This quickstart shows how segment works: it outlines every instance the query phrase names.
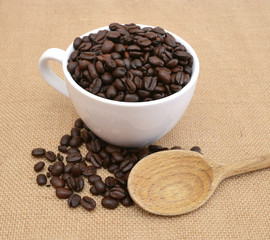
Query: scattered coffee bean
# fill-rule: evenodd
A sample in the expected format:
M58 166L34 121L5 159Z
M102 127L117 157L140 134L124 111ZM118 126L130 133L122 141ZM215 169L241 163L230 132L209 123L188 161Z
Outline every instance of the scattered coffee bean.
M64 171L64 163L62 162L57 162L55 163L54 163L52 167L51 174L54 176L60 176Z
M102 206L105 208L109 209L113 209L118 208L116 207L120 204L119 203L117 200L110 197L104 197L101 202Z
M81 206L87 210L89 211L94 209L96 207L96 203L95 200L90 197L86 196L82 198L80 202Z
M41 161L42 162L38 162L38 163L34 165L34 170L37 172L41 171L44 167L45 165L45 163Z
M96 174L96 168L93 166L88 166L82 170L82 175L86 177L89 177Z
M118 188L114 187L115 188L110 189L110 194L109 192L110 197L111 197L118 200L122 199L126 196L125 192L122 188Z
M58 146L58 150L63 153L66 153L67 151L67 146Z
M189 150L194 151L200 153L201 153L201 150L199 146L194 146Z
M105 192L106 188L106 187L105 183L101 180L98 180L94 182L94 185L96 189L99 194L103 194Z
M60 153L57 154L57 158L59 161L63 161L64 158L63 157Z
M51 185L56 188L63 187L65 186L65 184L64 180L57 176L53 176L50 181Z
M84 123L81 118L79 118L75 121L74 126L81 129L82 128L83 128Z
M45 154L46 159L51 162L52 162L56 161L56 157L55 153L51 151L47 151Z
M185 48L181 43L177 42L173 36L160 27L150 28L142 28L135 24L123 24L114 23L108 26L114 26L109 31L103 30L96 34L91 34L82 38L76 38L73 43L74 49L69 58L67 68L74 80L78 84L87 91L100 97L106 98L117 101L136 102L151 101L166 97L179 91L188 83L192 74L193 57ZM77 119L74 126L81 129L84 125L81 119ZM64 141L60 144L68 146L69 142ZM147 78L146 83L142 82Z
M74 136L74 138L73 136L69 142L69 145L72 147L78 147L82 144L81 139L81 137L79 136Z
M46 184L47 182L47 178L44 174L40 174L38 175L36 180L38 185L42 186Z
M109 176L105 178L105 183L108 188L111 188L115 186L117 181L116 180L114 177Z
M62 136L61 140L60 141L61 146L69 146L69 141L71 140L71 136L66 134L67 135Z
M81 170L79 166L77 165L73 165L71 169L71 173L73 177L79 177L81 174Z
M80 153L76 152L75 153L71 153L67 155L66 160L68 163L76 163L81 161L82 159L82 155Z
M61 199L65 199L69 198L69 197L72 193L72 191L66 188L58 187L60 188L56 188L56 196Z
M132 206L134 204L133 201L130 196L126 195L121 201L122 205L126 207Z
M75 153L80 153L80 150L79 149L75 147L70 147L72 148L68 148L67 152L68 154Z
M32 150L32 156L37 157L43 157L45 154L46 150L43 148L36 148Z
M88 180L91 185L92 185L98 180L102 180L100 176L98 175L93 175L89 177L88 176Z
M73 194L69 196L68 201L68 205L73 208L75 208L79 206L81 201L81 197L77 194Z

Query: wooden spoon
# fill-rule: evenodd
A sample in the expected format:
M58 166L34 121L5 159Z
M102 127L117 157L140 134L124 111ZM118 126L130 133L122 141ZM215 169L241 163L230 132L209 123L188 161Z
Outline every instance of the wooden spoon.
M261 156L225 165L218 164L208 159L203 155L196 152L181 150L170 150L155 153L148 156L141 160L132 170L129 176L128 183L128 188L130 195L134 202L145 210L154 214L171 216L178 215L190 212L198 208L205 203L215 190L221 181L225 178L244 173L270 167L270 155Z

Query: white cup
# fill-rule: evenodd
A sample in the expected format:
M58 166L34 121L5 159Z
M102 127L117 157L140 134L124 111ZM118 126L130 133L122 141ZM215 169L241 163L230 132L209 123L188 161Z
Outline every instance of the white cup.
M50 85L63 94L70 98L78 114L87 126L98 136L104 140L112 144L125 147L141 147L152 143L162 137L172 129L180 119L191 101L197 82L199 71L199 63L198 58L194 50L188 43L178 36L167 31L175 37L176 41L185 46L188 52L192 55L194 60L190 82L182 89L178 92L164 98L157 100L145 102L121 102L102 98L90 93L79 86L73 79L67 69L68 58L74 50L72 42L66 51L56 48L52 48L45 51L39 59L39 69L42 76ZM65 80L59 78L50 68L48 64L48 60L56 60L62 64ZM91 33L96 33L100 30L108 29L108 27L102 27L84 34L81 37L88 35ZM147 25L139 25L142 27L150 27Z

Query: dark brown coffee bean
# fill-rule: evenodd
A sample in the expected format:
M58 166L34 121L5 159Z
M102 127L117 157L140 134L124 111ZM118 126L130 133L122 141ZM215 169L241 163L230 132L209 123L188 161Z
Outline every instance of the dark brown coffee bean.
M115 187L111 189L110 190L110 194L109 192L110 197L111 197L118 200L123 199L126 195L125 191L121 188L117 188Z
M84 142L84 143L88 143L91 139L90 135L89 135L88 131L84 130L81 131L81 136Z
M104 54L109 53L111 53L115 45L112 41L108 40L104 42L101 48L101 50Z
M81 171L82 173L82 171L87 169L87 165L84 159L83 161L78 164L79 167Z
M67 146L58 146L58 151L63 152L61 153L66 153L67 151Z
M79 177L81 174L81 170L79 166L77 165L73 165L71 169L71 173L73 177Z
M112 74L114 78L120 78L124 77L126 73L126 69L123 67L117 67L113 70Z
M80 129L83 128L83 124L84 124L81 118L79 118L75 121L74 126Z
M114 70L117 66L116 62L114 60L110 58L106 58L105 60L105 64L108 69L110 70Z
M144 99L150 96L151 93L147 91L143 90L139 90L138 93L139 97L142 99Z
M78 50L83 51L89 51L91 49L92 45L92 43L88 42L83 42L83 44L82 42L78 48Z
M56 157L55 153L51 151L47 151L45 154L46 159L51 162L52 162L56 161Z
M81 197L77 194L73 194L69 196L68 201L68 205L73 208L75 208L79 206L81 201Z
M117 93L117 89L116 89L115 85L110 85L107 90L106 92L106 96L108 99L112 99L112 98L116 97Z
M145 90L151 92L155 89L157 82L157 78L155 77L144 77L144 86Z
M124 173L120 170L116 170L118 171L114 171L114 174L115 178L120 178L124 177L125 173Z
M174 37L168 33L165 35L167 35L165 39L164 38L164 43L173 48L176 46L176 42Z
M76 187L75 191L79 192L83 190L84 186L84 181L82 177L77 177L76 179L75 177Z
M70 55L69 58L70 60L75 61L78 56L79 56L80 52L78 50L74 50Z
M49 165L47 169L48 169L48 170L50 173L52 169L52 165Z
M110 197L104 197L101 202L102 206L105 208L109 209L113 209L118 208L116 207L120 204L119 203L117 200Z
M149 145L148 147L149 151L153 152L157 152L162 150L162 146L158 145Z
M76 127L73 127L71 130L71 135L72 137L79 136L80 136L80 129Z
M63 146L69 146L69 141L71 140L71 136L66 134L67 135L62 136L61 140L60 141L60 145Z
M126 89L124 82L120 79L116 79L115 82L115 84L116 88L122 91L125 91Z
M108 188L111 188L115 186L117 181L116 180L114 177L109 176L105 178L105 183Z
M182 86L180 85L175 84L171 84L170 87L171 91L173 92L177 92L181 90L182 88Z
M82 43L82 39L78 37L76 38L75 39L73 43L74 50L75 49L77 49L80 45Z
M149 56L149 61L152 65L160 67L163 67L164 65L164 64L163 60L156 56L151 56L150 58Z
M96 168L93 166L88 166L82 170L82 175L86 177L89 177L96 174Z
M125 51L125 48L123 44L116 44L115 47L115 51L119 53L121 53Z
M123 177L115 179L117 180L117 184L115 186L119 185L118 184L123 187L126 187L127 185L127 179L125 179L125 175L126 176L125 174Z
M57 162L53 164L52 168L51 173L53 176L57 176L61 175L64 171L64 163L62 162Z
M175 146L171 147L171 150L179 150L183 149L179 146Z
M96 204L95 200L90 197L86 196L82 198L80 202L81 206L85 209L89 211L93 210L96 206Z
M188 52L184 51L176 51L172 53L174 54L173 55L180 60L187 60L192 57Z
M90 62L86 60L79 60L78 63L79 63L78 67L79 65L80 70L86 70L88 67L88 65Z
M131 94L135 92L136 90L136 86L134 82L133 83L132 79L128 78L125 83L126 89L128 92L129 93Z
M113 75L112 77L111 73L107 72L105 72L101 77L102 82L107 85L111 84L113 81Z
M119 163L123 161L124 159L123 154L122 156L121 152L114 152L113 151L112 156L115 161L115 162Z
M63 161L64 157L59 153L57 154L57 158L59 161Z
M64 173L71 173L72 166L74 166L74 164L72 163L67 163L64 168Z
M66 188L63 188L59 187L61 188L56 188L56 196L61 199L65 199L69 198L69 197L72 193L72 191Z
M41 171L44 167L45 165L45 163L41 161L41 162L36 163L34 166L34 170L37 172Z
M76 163L81 161L82 159L82 155L80 153L76 152L75 153L71 153L67 155L66 160L68 163Z
M36 148L32 150L32 156L37 157L43 157L45 154L46 150L43 148Z
M108 171L111 173L113 173L118 170L119 170L119 166L115 164L113 164L108 167Z
M91 162L95 168L101 168L102 166L102 161L101 157L97 154L93 154L90 159Z
M65 186L65 184L64 180L60 178L57 176L53 176L50 181L51 185L56 188L63 187Z
M74 147L70 148L67 150L68 155L69 154L74 153L80 153L80 150L78 148Z
M126 207L132 206L134 203L130 196L126 195L121 201L122 205Z
M178 62L178 60L177 59L174 59L170 60L168 63L167 61L166 67L171 69L177 66Z
M139 46L143 47L147 47L147 46L151 45L151 41L147 38L139 38L137 42Z
M94 185L96 189L99 194L103 194L105 192L106 188L106 187L105 183L101 180L98 180L94 182Z
M67 185L70 190L76 190L77 188L77 186L75 178L70 175L67 179Z
M120 164L120 170L125 173L125 172L129 172L127 171L131 170L134 165L132 161L128 159L124 161Z
M138 102L139 100L139 96L136 94L126 94L124 98L125 101L128 102Z
M101 148L101 144L99 140L98 139L94 139L93 141L92 139L91 146L91 150L95 153L96 153L100 152Z
M72 176L70 174L66 173L64 173L62 177L62 178L66 183L68 179L69 178Z
M94 64L93 63L89 63L88 65L88 69L91 77L93 80L99 77L99 76L97 72Z
M171 77L169 72L164 69L162 69L158 71L158 77L162 82L166 84L170 84L171 82Z
M90 187L90 191L93 195L98 196L96 195L100 195L98 191L96 189L94 185Z
M119 32L115 31L110 31L112 32L108 32L106 36L108 39L114 40L120 38L121 34Z
M201 153L201 148L198 146L194 146L189 150L194 151L200 153Z
M89 177L88 178L88 182L92 185L96 182L94 181L101 180L102 180L100 176L98 175L93 175Z
M73 136L69 142L69 145L72 147L78 147L82 144L81 139L81 137L79 136L74 136L74 138Z
M141 49L139 46L135 45L131 45L127 47L127 51L140 51Z
M152 95L154 100L160 99L165 97L166 96L165 93L156 93Z
M47 181L47 177L43 174L39 174L38 176L37 174L36 182L37 180L37 184L41 186L46 185Z

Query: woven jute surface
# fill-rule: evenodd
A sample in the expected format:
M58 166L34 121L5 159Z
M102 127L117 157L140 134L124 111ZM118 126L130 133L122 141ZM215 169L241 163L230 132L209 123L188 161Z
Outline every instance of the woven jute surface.
M143 0L129 1L98 1L33 0L9 1L0 0L0 127L1 131L0 146L0 239L127 239L223 239L270 239L270 169L242 175L225 180L206 204L192 213L175 217L162 217L149 214L137 207L126 208L122 206L113 211L102 208L100 203L101 197L95 197L98 206L93 212L88 212L81 208L71 209L67 206L66 201L57 199L53 188L40 187L35 183L36 173L32 170L36 160L31 157L31 148L40 147L56 151L61 136L69 132L77 115L70 100L53 89L42 79L38 69L38 59L47 48L56 47L64 49L79 35L112 22L127 23L132 22L160 26L181 36L193 46L199 57L201 68L198 83L193 100L183 117L173 129L156 143L169 147L177 144L187 149L194 145L199 145L207 157L223 164L234 162L245 158L270 152L270 84L269 80L270 70L270 0L254 1L250 0L228 1L170 0L147 1ZM61 67L56 62L51 65L61 76ZM84 194L90 195L86 186Z

